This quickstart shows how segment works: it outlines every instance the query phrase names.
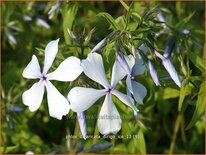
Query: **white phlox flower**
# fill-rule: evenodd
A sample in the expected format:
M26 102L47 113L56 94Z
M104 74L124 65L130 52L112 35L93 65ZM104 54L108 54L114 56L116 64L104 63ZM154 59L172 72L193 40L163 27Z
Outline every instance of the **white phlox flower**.
M58 45L59 39L49 42L45 49L45 55L43 71L41 73L41 71L37 57L33 54L32 59L24 70L22 76L28 79L40 79L39 81L35 83L32 87L24 92L22 96L23 103L28 106L30 111L35 111L39 108L43 98L44 90L44 86L46 87L47 91L47 96L49 112L50 116L51 116L58 119L62 119L62 116L68 114L70 108L67 100L54 86L50 81L53 80L62 81L66 82L67 81L72 81L74 80L81 74L82 70L79 59L75 57L69 57L62 62L54 72L48 73L48 71L50 68L55 58L58 51Z
M134 102L132 98L114 89L116 85L125 75L124 71L123 70L120 65L116 61L113 66L112 70L111 85L106 78L103 62L101 55L100 55L96 53L90 53L87 58L86 60L82 60L81 65L85 74L91 79L102 85L105 89L97 90L99 89L90 88L76 87L72 88L68 95L68 101L69 99L71 109L76 112L79 112L87 110L90 107L100 98L105 95L106 96L98 117L98 128L101 134L105 134L104 135L112 133L114 134L118 132L121 128L121 119L119 113L116 108L112 100L112 94L114 95L120 100L135 111L138 112L138 109L135 107Z
M121 52L119 52L118 55L118 62L123 69L124 69L126 77L127 93L129 96L133 95L136 102L140 103L138 104L143 104L143 100L147 93L147 89L140 83L137 82L133 80L135 76L143 74L145 70L145 65L144 67L143 61L137 53L135 58L131 55L126 56Z

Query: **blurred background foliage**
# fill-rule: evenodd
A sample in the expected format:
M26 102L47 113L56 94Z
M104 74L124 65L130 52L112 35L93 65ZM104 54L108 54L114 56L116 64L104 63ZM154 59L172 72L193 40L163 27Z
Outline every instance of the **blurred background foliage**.
M2 143L1 149L2 153L25 153L29 151L36 153L132 153L204 153L205 139L205 116L204 111L205 91L204 74L205 66L203 45L205 41L204 24L204 19L205 6L204 2L126 2L61 2L56 10L48 15L48 12L57 2L1 2L1 29L2 61L1 72L2 77L1 82L2 94L1 111L2 115L1 132ZM145 85L148 91L143 107L138 105L140 113L136 120L132 115L132 110L123 105L115 97L114 99L121 116L126 116L122 123L122 130L114 137L104 137L98 133L96 119L87 119L88 135L98 135L102 138L87 138L87 140L80 138L71 138L70 135L81 136L75 113L71 112L60 121L53 118L49 117L45 96L40 108L35 112L31 112L23 105L21 97L22 93L32 85L33 81L23 79L22 74L23 70L30 60L34 53L39 59L40 65L44 58L43 51L45 46L49 41L60 38L59 52L54 62L53 69L57 67L60 62L67 57L73 55L84 59L93 46L110 33L116 28L121 30L134 31L136 27L140 24L145 14L150 14L154 15L153 7L165 17L169 30L158 36L149 36L163 29L162 24L152 18L144 21L143 25L138 32L139 36L146 39L150 38L154 46L162 52L169 37L175 35L175 40L176 44L175 51L172 61L183 82L183 86L179 89L173 82L165 77L166 73L158 60L154 64L160 77L162 87L156 87L147 72L143 75L137 77L136 79ZM110 76L111 66L115 59L115 49L110 44L104 49L105 67L108 77ZM83 75L80 78L72 83L54 83L58 90L66 96L71 88L76 85L82 85ZM79 42L83 43L81 39L88 35L92 39L83 44L85 54L81 55L81 48L68 33L68 28L74 32L79 38ZM96 117L103 101L101 98L97 103L86 112L87 117L92 115ZM125 82L121 82L118 87L123 93L125 90ZM127 16L131 15L129 10L136 12L134 20ZM125 26L128 18L128 23L126 27ZM94 27L96 29L91 32ZM140 45L140 42L135 42Z

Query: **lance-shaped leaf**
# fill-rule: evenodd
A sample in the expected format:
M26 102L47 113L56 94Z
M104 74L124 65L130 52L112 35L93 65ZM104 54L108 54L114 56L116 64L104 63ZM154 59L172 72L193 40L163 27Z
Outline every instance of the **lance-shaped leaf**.
M112 16L109 14L105 12L100 12L102 13L97 14L97 16L101 16L105 18L112 27L114 30L119 30L119 27Z
M192 119L188 125L186 129L189 129L195 125L195 124L201 117L204 113L205 105L205 83L204 81L201 85L198 95L198 97L196 105L195 111L193 115Z

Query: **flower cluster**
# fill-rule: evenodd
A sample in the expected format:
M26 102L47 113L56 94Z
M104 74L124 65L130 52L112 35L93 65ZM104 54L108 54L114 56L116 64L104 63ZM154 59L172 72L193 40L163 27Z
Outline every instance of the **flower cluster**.
M102 56L96 52L106 44L106 39L104 39L95 46L88 55L86 59L80 60L77 58L72 56L65 59L53 72L49 73L48 72L52 65L58 51L58 45L59 39L49 42L45 49L45 57L43 70L41 70L37 57L33 55L31 60L23 72L23 77L30 79L40 79L32 87L24 92L22 96L23 103L28 106L30 111L35 111L39 108L42 101L45 87L47 91L47 95L49 115L53 117L61 120L63 116L67 115L70 109L77 113L78 119L83 137L86 138L87 129L84 110L85 111L89 108L102 97L105 96L103 104L99 113L98 122L98 128L100 133L106 135L111 133L116 134L121 128L122 121L119 113L112 99L112 95L116 96L120 101L131 108L134 112L134 116L137 116L139 111L135 105L135 101L139 104L143 105L143 100L147 93L147 89L139 82L135 81L135 77L144 73L147 66L147 68L156 85L160 85L156 72L152 63L149 59L145 62L142 58L141 54L137 52L133 52L133 54L125 55L118 47L117 53L117 57L112 67L111 82L109 82L106 76ZM60 93L50 81L55 80L65 82L70 82L75 80L82 72L89 78L101 85L101 89L80 87L73 87L68 94L67 98ZM155 55L161 59L163 65L166 69L171 77L178 86L181 86L179 78L174 67L166 54L162 55L158 52L154 51ZM127 94L122 93L116 89L116 86L122 79L126 79L126 90ZM147 51L143 45L138 48L144 53Z

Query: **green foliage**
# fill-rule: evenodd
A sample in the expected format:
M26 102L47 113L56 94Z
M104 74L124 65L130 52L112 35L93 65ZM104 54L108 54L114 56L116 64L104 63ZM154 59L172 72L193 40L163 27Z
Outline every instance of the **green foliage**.
M193 115L192 119L189 124L188 123L187 129L189 129L195 125L199 119L203 116L205 107L204 103L205 105L205 82L203 82L200 87L199 94L198 92L198 97L196 105L195 111Z
M114 30L119 30L119 28L113 17L109 14L105 12L100 12L102 13L97 14L97 16L101 16L105 18L110 25L111 25Z
M48 19L48 12L55 2L2 2L1 14L2 18L2 81L1 85L2 91L2 100L1 104L2 120L1 128L2 144L1 149L4 154L24 153L31 150L35 153L126 153L142 154L165 153L188 153L193 154L204 153L205 115L205 69L204 50L203 46L205 42L204 21L205 2L133 2L61 2L60 6L54 13L53 19ZM32 113L22 102L22 93L32 86L32 81L22 78L22 71L31 59L32 54L36 54L42 67L44 56L44 48L49 41L60 37L59 51L55 60L52 70L56 68L64 59L70 56L76 56L83 60L94 46L105 37L107 41L98 52L103 55L107 78L111 80L112 65L117 57L117 46L121 47L123 53L128 55L134 53L133 46L144 60L148 59L152 60L162 86L155 86L148 71L134 79L144 85L148 92L143 105L135 104L140 111L137 118L134 117L132 109L126 106L114 96L113 100L122 118L122 127L119 133L105 137L99 133L96 124L99 111L103 102L103 97L86 112L86 116L91 116L95 118L87 118L88 134L99 138L88 138L84 140L81 135L75 113L70 111L67 117L60 121L49 117L46 96L38 110ZM162 55L166 46L169 47L171 61L180 76L182 83L181 88L177 87L153 51L158 50ZM100 88L101 86L88 80L86 76L82 74L78 79L70 83L53 83L65 97L73 86ZM115 88L126 94L125 79ZM148 51L145 55L137 48L144 43ZM43 19L50 27L49 29L38 23L37 18ZM165 17L166 23L159 21L157 13L161 13ZM76 38L72 38L68 31L72 32ZM32 20L26 20L24 16L29 16ZM70 138L71 135L78 138Z

